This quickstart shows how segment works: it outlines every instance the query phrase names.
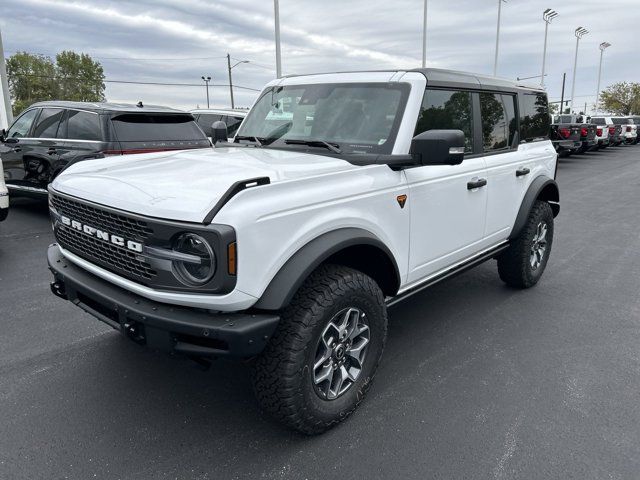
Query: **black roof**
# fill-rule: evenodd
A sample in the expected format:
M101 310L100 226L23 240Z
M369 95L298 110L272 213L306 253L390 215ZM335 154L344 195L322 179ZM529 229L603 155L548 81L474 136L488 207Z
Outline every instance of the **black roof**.
M396 69L349 71L335 72L318 72L314 73L285 75L283 78L317 75L321 75L329 73L355 73L378 72L387 72L391 73L402 72L418 72L423 74L427 79L427 85L437 87L449 87L469 89L508 90L523 90L544 92L544 89L537 85L526 84L521 82L504 78L451 70L432 68L417 68L415 69Z
M122 113L173 113L189 113L184 111L167 107L155 105L143 105L141 108L134 104L130 104L103 102L85 102L63 101L44 101L33 104L29 107L52 107L74 109L91 111L99 113L109 113L113 112Z
M428 86L445 87L454 87L459 88L500 90L509 89L523 89L537 91L544 91L539 85L537 86L526 84L508 79L490 76L450 70L430 68L417 68L409 71L421 72L427 79Z

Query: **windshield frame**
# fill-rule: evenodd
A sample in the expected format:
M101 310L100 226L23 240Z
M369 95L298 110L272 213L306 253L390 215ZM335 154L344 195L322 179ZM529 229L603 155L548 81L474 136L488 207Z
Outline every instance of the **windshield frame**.
M253 132L247 132L246 130L251 118L256 111L256 107L265 97L288 89L293 90L330 85L337 88L344 87L363 88L381 88L399 90L400 97L394 120L385 143L381 145L347 143L330 138L298 137L282 138L286 133L271 142L262 144L260 148L265 148L311 152L317 154L335 157L353 157L377 155L387 155L392 154L405 113L412 86L410 82L366 81L349 82L341 81L336 82L310 83L295 83L268 86L263 90L246 117L238 131L232 145L241 146L248 145L238 138L241 137L254 137ZM325 142L335 145L339 143L341 152L337 153L320 145L313 145L287 144L285 140L295 140L301 140ZM357 151L348 147L361 147L369 149L363 152Z

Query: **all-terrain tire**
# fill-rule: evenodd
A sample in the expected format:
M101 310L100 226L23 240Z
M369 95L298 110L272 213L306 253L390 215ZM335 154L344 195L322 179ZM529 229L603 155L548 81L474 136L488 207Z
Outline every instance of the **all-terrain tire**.
M252 378L255 394L262 408L285 425L300 432L311 435L321 433L343 420L354 411L364 397L371 384L385 345L387 328L387 312L383 294L376 282L368 276L356 270L336 265L325 265L316 270L305 282L288 306L282 312L280 324L264 351L252 364ZM329 324L346 310L352 308L360 310L369 330L369 339L359 375L341 395L331 400L323 398L314 379L314 365L321 339L329 329Z
M540 279L548 261L553 241L554 223L553 213L550 205L543 201L536 201L530 213L526 223L518 237L514 239L508 249L503 252L498 258L498 270L500 278L508 285L517 288L528 288L534 286ZM541 234L542 225L546 231L544 239L537 239ZM539 256L540 248L545 241L543 254ZM538 256L534 257L536 251Z

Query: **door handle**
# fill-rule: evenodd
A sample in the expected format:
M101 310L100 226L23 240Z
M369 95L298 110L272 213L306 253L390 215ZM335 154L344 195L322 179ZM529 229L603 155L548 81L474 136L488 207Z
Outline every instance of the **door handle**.
M529 174L531 169L524 167L517 170L516 171L516 177L524 176Z
M57 152L57 151L55 147L51 147L49 148L47 153L50 155L56 154Z
M472 180L467 183L467 190L471 190L483 187L487 185L487 180L483 178L474 177Z

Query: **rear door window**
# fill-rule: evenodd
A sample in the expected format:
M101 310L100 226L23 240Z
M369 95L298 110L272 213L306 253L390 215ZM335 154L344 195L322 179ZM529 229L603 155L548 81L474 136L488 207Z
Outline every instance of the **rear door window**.
M514 95L491 93L480 93L480 100L482 124L483 147L485 152L508 149L513 146L517 129L515 114Z
M423 132L434 129L451 129L460 130L464 133L465 139L465 152L470 154L473 150L473 134L472 97L470 92L453 90L426 89L415 131L416 135Z
M7 138L18 138L27 137L31 129L33 123L36 117L39 112L39 109L35 108L25 112L19 117L16 120L13 124L9 129L7 133Z
M132 114L120 114L111 119L116 133L117 139L122 142L160 141L167 140L204 140L206 138L192 116L188 114Z
M37 138L49 138L53 139L57 138L59 126L64 114L64 110L57 108L43 108L39 117L33 130L32 137Z
M546 94L542 92L532 93L522 93L519 95L520 127L520 142L528 142L548 139L550 126L549 117L549 112ZM565 116L561 116L561 123L570 123L571 119L567 122Z
M68 116L65 120L66 126L66 134L65 138L72 140L97 141L102 141L102 136L100 124L100 116L96 113L73 110L68 110Z

